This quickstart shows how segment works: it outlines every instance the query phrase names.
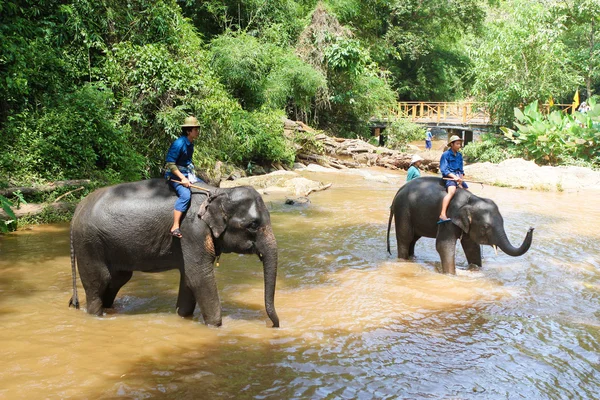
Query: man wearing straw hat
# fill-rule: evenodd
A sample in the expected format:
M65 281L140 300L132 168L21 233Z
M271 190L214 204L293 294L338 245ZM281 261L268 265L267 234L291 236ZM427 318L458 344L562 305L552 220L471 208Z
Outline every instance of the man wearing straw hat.
M448 144L449 149L443 153L440 159L440 171L442 174L447 192L446 196L443 199L441 212L439 217L438 224L445 223L451 221L446 214L448 206L456 191L457 187L461 187L467 190L468 186L462 179L464 175L463 162L462 154L458 151L461 149L463 140L458 135L454 135L450 137Z
M190 185L200 180L195 175L194 166L192 162L192 158L194 150L194 141L199 135L199 124L197 119L192 116L188 116L181 127L183 132L180 137L173 142L168 151L166 158L166 163L165 168L167 172L165 176L171 186L177 194L178 198L175 203L173 215L174 215L173 225L170 230L171 235L178 238L182 237L180 229L180 222L183 214L189 207L191 199Z

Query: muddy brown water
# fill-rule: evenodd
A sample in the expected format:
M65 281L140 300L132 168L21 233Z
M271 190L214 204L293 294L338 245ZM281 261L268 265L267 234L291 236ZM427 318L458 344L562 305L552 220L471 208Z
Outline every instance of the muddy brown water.
M379 170L346 174L304 173L307 177L333 183L332 189L311 194L309 206L288 206L279 198L266 194L280 255L276 305L282 328L271 329L264 311L261 264L255 256L224 255L217 273L224 317L222 328L204 327L197 309L194 320L180 319L175 312L178 271L155 274L136 273L116 298L115 309L100 319L66 307L71 293L68 224L44 225L0 237L0 399L134 399L155 398L178 399L382 399L391 398L514 399L553 399L596 398L600 392L600 261L597 193L548 193L473 185L473 192L495 200L504 216L509 237L515 246L521 243L529 226L536 227L532 248L523 257L513 258L484 246L484 267L479 270L459 269L456 277L438 274L439 262L433 239L422 239L416 246L416 258L408 262L397 261L392 237L393 256L386 254L385 241L389 205L405 174ZM365 179L365 174L387 176L388 182ZM467 261L459 248L457 264L464 267Z

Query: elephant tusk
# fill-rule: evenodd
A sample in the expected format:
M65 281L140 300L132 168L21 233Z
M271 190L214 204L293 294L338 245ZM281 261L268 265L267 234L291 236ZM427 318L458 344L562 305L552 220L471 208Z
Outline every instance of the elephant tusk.
M495 255L498 256L497 246L496 245L492 245L493 249L494 247Z

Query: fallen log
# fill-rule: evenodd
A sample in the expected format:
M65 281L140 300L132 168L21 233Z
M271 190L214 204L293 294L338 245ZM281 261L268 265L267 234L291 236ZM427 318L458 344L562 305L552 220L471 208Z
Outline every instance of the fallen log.
M309 190L305 193L304 197L308 197L311 193L328 189L329 188L332 186L332 183L329 183L329 184L322 186L318 188L314 188Z
M86 186L91 184L91 180L66 180L62 181L58 181L44 185L39 185L28 187L13 187L5 189L0 189L0 195L5 196L3 197L12 196L15 192L20 191L24 195L30 195L39 193L50 192L57 189L61 187L78 186Z
M11 207L12 210L16 218L22 218L29 215L36 215L42 212L47 209L62 212L73 212L77 204L76 203L58 202L54 202L52 203L30 203L25 205L21 205L19 208ZM9 217L4 210L0 209L0 220L5 220L9 219Z

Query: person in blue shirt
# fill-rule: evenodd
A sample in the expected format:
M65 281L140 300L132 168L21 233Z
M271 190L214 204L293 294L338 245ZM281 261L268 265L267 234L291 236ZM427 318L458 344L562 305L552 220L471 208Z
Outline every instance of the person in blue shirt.
M189 116L185 120L182 126L182 133L180 137L174 141L167 152L165 168L166 170L165 178L168 180L168 184L174 189L178 197L175 203L173 215L173 222L170 232L174 237L181 238L180 223L182 215L189 208L191 197L190 185L198 181L195 175L194 166L192 162L192 158L194 151L194 141L199 135L199 126L198 121L194 116Z
M408 182L412 180L420 177L420 172L419 168L423 160L424 159L420 156L416 154L415 153L412 157L406 180Z
M425 147L427 151L430 151L432 147L432 141L433 137L432 135L431 128L427 128L425 142Z
M444 180L447 193L442 201L442 207L438 222L438 224L451 221L446 214L449 204L456 191L457 187L461 187L467 190L468 186L463 180L464 173L463 164L463 159L462 154L458 151L461 149L463 140L458 135L453 135L449 140L448 145L450 148L441 155L440 162L440 171Z

